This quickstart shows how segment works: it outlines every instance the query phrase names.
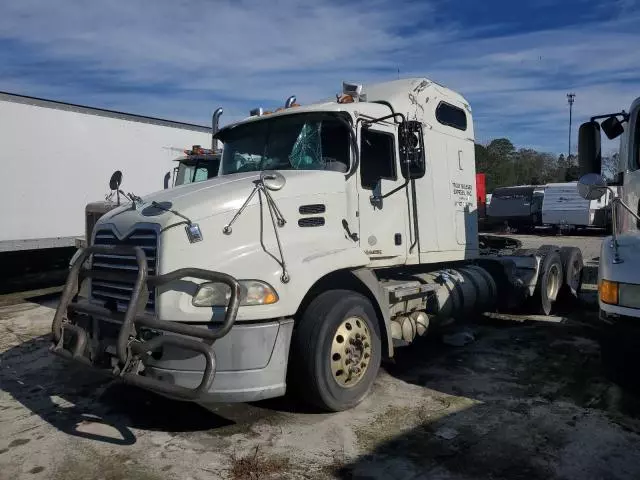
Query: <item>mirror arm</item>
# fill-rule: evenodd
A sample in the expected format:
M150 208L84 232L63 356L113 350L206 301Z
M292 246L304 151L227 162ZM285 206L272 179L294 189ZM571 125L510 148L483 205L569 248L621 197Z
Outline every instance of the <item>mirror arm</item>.
M636 221L640 222L640 216L634 212L633 211L623 200L618 197L615 197L612 201L612 203L617 203L621 205ZM613 193L613 192L610 188L609 190Z
M375 123L378 123L385 120L392 118L397 122L396 117L399 117L401 120L401 122L405 122L406 120L405 116L401 113L393 113L382 117L376 118L370 120L362 119L363 126L368 126ZM360 119L357 120L360 121Z
M592 116L590 119L591 122L600 119L615 117L619 115L623 117L623 122L629 120L629 113L627 113L624 109L620 112L607 114Z
M373 201L374 200L381 200L386 198L390 196L407 187L411 179L407 179L403 184L395 188L389 192L385 194L379 195L371 195L370 199Z
M640 222L640 216L634 212L632 210L620 197L614 197L611 203L612 213L612 237L611 246L614 250L613 264L619 264L624 262L619 255L619 246L617 236L617 228L618 226L616 205L620 205L638 222ZM616 193L609 187L605 187L614 194Z

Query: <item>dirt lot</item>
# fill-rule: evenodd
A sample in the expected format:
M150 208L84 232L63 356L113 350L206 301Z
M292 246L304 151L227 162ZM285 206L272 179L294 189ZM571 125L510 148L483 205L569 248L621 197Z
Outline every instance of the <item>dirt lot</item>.
M234 479L284 478L501 479L640 478L640 400L606 380L601 363L593 312L574 312L569 318L553 317L520 322L482 318L454 328L472 333L476 341L461 347L445 346L437 335L401 352L394 362L385 365L369 398L355 410L332 415L314 413L287 399L235 405L198 405L175 402L129 387L111 383L87 371L51 357L48 351L48 333L56 298L31 300L0 307L0 479L132 479L136 480L229 478Z

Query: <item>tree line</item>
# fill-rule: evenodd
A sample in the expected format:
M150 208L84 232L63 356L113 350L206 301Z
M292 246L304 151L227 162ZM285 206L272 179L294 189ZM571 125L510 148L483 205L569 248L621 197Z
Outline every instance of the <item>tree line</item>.
M488 194L500 187L518 185L538 185L550 183L576 181L579 175L577 160L574 155L566 157L562 154L558 156L548 153L526 148L517 149L509 139L505 138L491 140L487 145L475 144L476 169L478 173L486 173L486 185Z
M497 188L505 186L524 185L542 185L547 183L570 182L578 180L580 174L576 155L566 157L563 153L558 156L550 153L524 148L517 149L508 138L497 138L484 145L475 143L476 172L486 174L486 184L487 192L491 193ZM613 174L617 164L618 154L614 153L603 157L603 176L610 178Z

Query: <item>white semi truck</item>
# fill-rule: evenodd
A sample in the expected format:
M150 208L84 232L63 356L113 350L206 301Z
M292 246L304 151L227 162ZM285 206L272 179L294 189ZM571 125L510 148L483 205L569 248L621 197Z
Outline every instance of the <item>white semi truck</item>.
M430 80L420 77L364 86L346 83L335 101L299 106L293 104L270 114L256 108L248 119L223 127L216 135L224 144L219 177L158 192L106 213L95 225L90 246L74 262L52 325L52 353L104 370L129 383L175 398L196 401L249 401L284 395L287 390L297 391L306 401L329 411L345 410L361 402L371 389L382 359L440 325L484 311L520 307L526 302L548 314L562 289L579 277L582 263L563 264L563 258L580 258L578 248L562 252L550 245L538 251L493 252L492 240L478 237L475 186L474 133L470 106L462 96ZM88 300L76 296L82 278L89 282Z
M611 199L612 234L603 240L598 264L599 316L603 322L602 353L605 365L612 368L612 374L621 375L627 370L633 371L633 381L637 388L637 375L632 366L636 364L640 343L640 97L632 103L628 113L624 111L592 117L590 121L581 125L579 132L579 161L583 175L578 184L579 193L587 200L600 199L610 192ZM607 183L601 175L601 127L609 139L620 138L619 162L614 180ZM630 379L620 376L625 382Z
M212 128L202 126L0 92L0 137L3 184L0 195L2 227L0 231L0 252L47 249L58 247L72 247L84 231L83 212L85 205L96 198L104 190L110 175L116 170L125 171L127 189L141 195L161 189L164 175L172 169L177 153L192 145L209 145Z

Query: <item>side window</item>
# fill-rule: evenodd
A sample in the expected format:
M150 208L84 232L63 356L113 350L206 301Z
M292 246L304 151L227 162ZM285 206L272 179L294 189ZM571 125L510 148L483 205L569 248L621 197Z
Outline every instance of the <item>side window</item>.
M465 112L461 109L445 102L441 102L436 109L436 118L439 123L464 131L467 129L467 118Z
M395 157L395 145L394 136L391 134L363 128L361 131L361 158L360 167L361 183L364 189L373 190L378 180L381 179L396 180Z

